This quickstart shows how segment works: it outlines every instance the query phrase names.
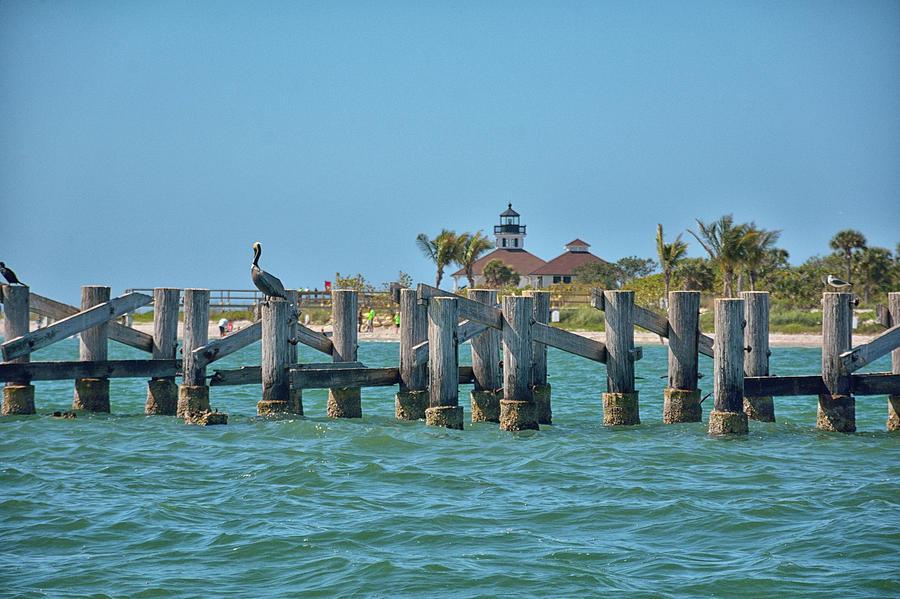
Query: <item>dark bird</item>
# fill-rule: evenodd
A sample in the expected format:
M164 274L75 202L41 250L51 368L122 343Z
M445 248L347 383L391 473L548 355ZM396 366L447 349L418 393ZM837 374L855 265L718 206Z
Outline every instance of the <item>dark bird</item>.
M0 274L7 280L9 284L16 285L14 284L24 285L24 283L20 282L15 273L11 269L7 268L3 262L0 262Z
M261 245L258 241L253 244L254 254L254 259L251 268L251 276L254 284L267 298L274 297L279 297L287 300L285 289L282 283L278 278L263 270L258 265L258 261L261 255Z

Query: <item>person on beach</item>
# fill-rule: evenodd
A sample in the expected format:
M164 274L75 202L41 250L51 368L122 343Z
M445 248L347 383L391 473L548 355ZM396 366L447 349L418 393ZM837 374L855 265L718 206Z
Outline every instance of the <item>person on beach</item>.
M399 329L400 323L400 316L399 312L395 312L394 317L395 329Z
M366 328L367 332L373 332L373 325L375 314L374 308L370 308L367 314Z
M220 333L220 337L224 337L226 334L226 329L228 325L228 321L226 318L222 317L218 322L218 326Z
M363 309L360 309L358 313L358 332L360 332L363 330L364 314Z

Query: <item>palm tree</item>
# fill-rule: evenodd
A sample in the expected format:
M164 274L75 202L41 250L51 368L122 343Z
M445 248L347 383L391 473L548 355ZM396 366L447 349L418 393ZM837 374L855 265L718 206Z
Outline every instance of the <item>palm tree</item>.
M753 233L752 238L748 240L744 262L750 281L750 287L751 291L756 291L755 286L761 269L773 256L772 251L776 249L774 245L780 236L781 230L775 230L771 231L763 229L757 229L754 223L750 223L750 229Z
M843 251L845 259L845 280L851 283L851 270L852 254L854 249L865 249L867 245L867 241L865 237L861 232L851 229L847 229L838 232L831 240L829 245L833 249Z
M668 244L664 243L663 236L663 226L658 223L656 242L660 265L663 271L665 286L665 297L668 298L671 277L674 269L677 265L686 255L688 244L680 240L681 232L676 238L674 242Z
M673 274L676 278L681 280L683 291L698 290L696 291L712 290L715 279L715 275L709 261L703 258L686 258L678 264Z
M497 288L501 288L507 285L512 285L518 282L519 277L514 268L505 264L499 259L493 259L486 264L484 268L484 275L486 280L486 284Z
M892 257L890 251L884 248L876 247L866 247L858 255L858 264L864 278L864 293L863 302L868 303L870 299L870 292L873 284L877 286L889 280Z
M460 249L458 259L458 263L465 271L469 289L474 288L474 284L473 265L483 253L493 248L494 244L479 230L476 234L465 233L460 236L459 241Z
M425 256L432 260L437 266L436 285L434 286L439 287L443 276L444 267L457 260L459 253L459 238L454 231L444 229L433 239L429 239L429 237L423 233L419 234L416 239L416 244Z
M708 224L696 219L700 230L700 235L689 230L720 268L723 276L723 296L728 297L733 297L733 279L736 268L741 265L746 256L747 248L755 234L749 225L745 224L734 225L732 214L727 214Z

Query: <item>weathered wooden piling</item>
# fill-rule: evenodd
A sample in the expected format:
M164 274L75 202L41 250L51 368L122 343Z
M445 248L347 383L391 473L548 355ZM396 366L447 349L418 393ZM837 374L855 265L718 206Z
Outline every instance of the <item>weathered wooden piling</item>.
M264 415L296 413L298 408L292 402L289 368L291 361L290 327L289 318L293 308L289 302L281 299L270 299L261 304L262 325L261 334L261 356L262 398L257 404L257 414Z
M153 359L161 359L172 360L176 359L177 345L177 334L180 305L180 288L155 288L153 293L154 298L153 342L151 355ZM178 387L175 381L175 376L155 378L148 381L148 389L145 410L145 414L166 415L175 415L177 411L178 395Z
M771 354L769 347L769 293L762 291L745 291L740 294L745 303L745 313L744 344L747 349L744 354L744 375L749 376L769 376L769 358ZM745 397L743 399L743 410L751 420L767 422L775 422L774 404L772 396L754 397Z
M289 325L289 345L288 349L289 357L289 364L292 366L298 363L299 355L298 345L300 342L300 323L301 311L299 310L300 302L300 291L291 289L286 291L287 299L292 305L290 309L288 319ZM291 383L289 394L289 413L296 415L303 415L302 393L302 389L295 389Z
M532 342L532 390L539 424L552 424L551 398L551 389L547 377L547 346L542 343ZM546 291L529 290L523 293L533 298L533 320L538 323L549 324L550 312L550 293Z
M334 362L353 362L357 361L358 341L357 320L358 298L358 292L354 290L340 289L332 291L332 311L333 333L332 337ZM327 407L327 416L334 418L362 418L360 388L331 388L329 392Z
M435 297L428 299L429 384L429 406L425 416L426 424L459 430L463 430L463 409L458 404L458 394L459 376L457 339L458 313L458 299L448 297Z
M210 294L208 289L185 289L183 303L184 313L182 359L182 384L179 388L177 416L190 422L195 416L210 411L209 388L206 382L206 367L196 363L192 351L207 344L208 340L209 314L209 300Z
M608 392L603 394L602 399L604 414L604 425L640 425L638 397L634 381L634 291L604 291L607 362L607 384Z
M696 291L671 291L668 296L668 384L664 392L663 423L698 422L702 421L702 410L698 385L698 354L700 293Z
M851 381L842 364L840 354L852 349L852 293L843 293L825 292L823 298L823 307L822 378L828 393L819 395L817 415L817 429L840 432L852 432L856 431L855 414L855 400L851 393Z
M429 406L427 363L418 364L415 358L414 347L428 339L427 308L418 304L416 289L400 289L400 330L399 369L400 379L399 390L395 397L395 417L402 420L415 420L424 419L426 410Z
M82 378L76 379L73 405L73 409L97 412L110 412L109 378ZM79 336L79 361L106 361L108 357L108 322L104 323L81 332ZM81 311L110 300L110 288L103 286L82 286Z
M470 392L472 422L500 422L500 401L502 397L502 382L500 370L501 342L501 332L493 328L488 328L471 340L471 352L473 373L475 378L474 389ZM469 299L493 306L497 304L497 291L485 289L470 289L468 294Z
M539 429L537 411L531 387L532 331L533 298L525 296L504 296L502 302L503 326L502 331L504 396L500 403L500 429L509 431L530 430Z
M4 320L4 339L8 341L29 333L29 303L30 289L26 286L2 284L2 295L5 315ZM2 415L16 415L35 414L34 393L34 386L28 381L9 381L3 388ZM14 363L28 363L31 355L25 355L10 361Z
M887 431L893 431L900 430L900 394L896 395L889 395L888 408ZM900 292L890 292L888 296L888 307L894 327L900 323ZM892 374L900 374L900 349L896 349L892 351Z
M709 417L709 435L747 434L749 431L747 414L743 412L744 343L744 299L715 299L714 385L714 408Z

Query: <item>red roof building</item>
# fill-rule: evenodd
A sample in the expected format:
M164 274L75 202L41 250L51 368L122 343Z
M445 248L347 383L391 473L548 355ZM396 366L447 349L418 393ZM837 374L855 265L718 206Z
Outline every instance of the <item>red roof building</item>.
M575 268L584 264L594 262L606 263L607 262L588 251L590 244L576 238L565 246L565 252L541 266L530 274L538 279L536 287L545 287L555 283L571 283L575 276Z
M483 273L484 267L490 260L499 259L519 273L519 286L546 287L554 283L569 283L574 279L574 267L590 262L606 262L588 251L590 245L580 239L576 239L565 246L566 252L548 262L524 249L524 238L526 234L526 226L519 223L520 216L509 204L507 210L500 214L500 224L494 226L496 249L477 260L473 266L474 287L484 286L485 280ZM468 284L464 268L452 273L455 289Z

